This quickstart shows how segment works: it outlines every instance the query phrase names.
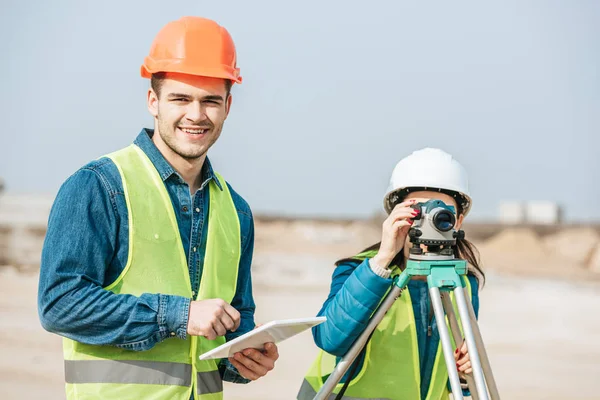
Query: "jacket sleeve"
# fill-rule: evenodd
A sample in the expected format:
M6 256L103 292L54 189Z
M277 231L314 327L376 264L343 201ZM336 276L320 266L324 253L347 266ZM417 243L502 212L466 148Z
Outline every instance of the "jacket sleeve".
M135 351L148 350L161 341L173 336L185 339L188 313L190 300L179 296L145 293L140 296L113 293L103 288L107 268L113 259L117 245L118 227L113 194L106 185L106 181L95 170L83 169L76 173L63 184L52 207L42 255L38 293L38 310L42 326L49 331L82 343L97 345L112 345Z
M342 357L365 328L371 316L392 284L392 279L379 277L370 269L367 258L364 262L353 262L343 263L337 266L333 273L331 286L329 295L318 315L327 317L327 321L313 328L313 337L318 347L331 354Z

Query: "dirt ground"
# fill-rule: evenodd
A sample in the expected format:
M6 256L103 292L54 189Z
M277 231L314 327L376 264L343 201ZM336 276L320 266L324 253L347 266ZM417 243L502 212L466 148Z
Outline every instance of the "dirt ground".
M600 329L600 286L596 283L574 282L500 275L489 273L487 285L482 293L480 325L500 390L503 399L579 399L600 399L596 385L600 372L600 344L598 340ZM18 273L14 268L3 267L0 271L0 398L4 400L28 398L64 399L61 339L43 330L38 321L36 308L37 274ZM304 375L317 351L309 331L280 344L281 357L271 374L259 381L246 385L226 384L225 391L227 400L280 400L293 399ZM303 287L266 285L258 282L255 286L258 321L265 322L274 319L313 316L319 309L328 289L325 284Z

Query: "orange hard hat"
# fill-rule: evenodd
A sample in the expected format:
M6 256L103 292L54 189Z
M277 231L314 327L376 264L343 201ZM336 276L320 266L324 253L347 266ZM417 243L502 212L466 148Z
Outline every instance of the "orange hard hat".
M171 72L210 77L228 79L235 83L241 83L240 69L236 66L236 54L234 42L227 30L210 19L188 16L169 23L161 29L153 41L149 55L144 59L144 63L141 67L141 77L150 78L153 73L164 72Z

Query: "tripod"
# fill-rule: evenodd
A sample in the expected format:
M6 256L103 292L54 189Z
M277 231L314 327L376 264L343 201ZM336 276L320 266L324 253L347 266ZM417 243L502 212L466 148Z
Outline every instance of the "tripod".
M462 400L463 396L448 329L444 329L446 314L455 344L462 344L462 336L450 296L451 290L454 294L472 367L473 373L465 376L473 400L500 400L499 395L472 305L466 294L465 282L467 271L467 264L465 260L457 259L452 256L433 253L426 253L422 255L411 254L407 262L406 269L395 279L391 289L374 314L363 332L340 361L313 400L334 400L336 395L330 395L369 339L370 335L381 321L394 302L401 294L413 276L426 276L430 295L438 328L443 352L454 400Z

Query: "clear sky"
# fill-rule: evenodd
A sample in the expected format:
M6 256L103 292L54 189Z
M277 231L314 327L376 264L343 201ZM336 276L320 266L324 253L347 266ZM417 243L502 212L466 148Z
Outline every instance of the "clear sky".
M90 160L129 144L142 128L153 124L144 104L148 81L139 77L139 68L157 31L166 23L187 14L213 18L228 29L235 40L244 84L234 87L234 105L221 137L209 153L212 163L257 212L304 216L366 217L379 212L392 168L399 159L424 146L439 147L453 154L469 170L473 200L472 219L494 219L501 200L551 200L562 204L570 221L600 220L600 2L594 0L465 2L368 1L121 1L37 1L3 0L0 16L0 74L2 78L0 172L10 193L54 193L68 176Z

